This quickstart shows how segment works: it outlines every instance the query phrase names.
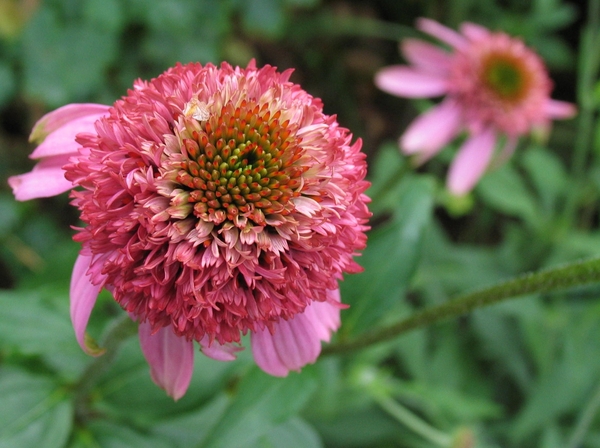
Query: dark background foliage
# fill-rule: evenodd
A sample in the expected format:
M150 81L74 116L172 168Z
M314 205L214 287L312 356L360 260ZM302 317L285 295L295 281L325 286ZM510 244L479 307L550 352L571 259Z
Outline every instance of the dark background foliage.
M176 63L194 61L246 65L249 60L295 70L292 80L325 102L325 111L363 140L370 164L374 218L367 250L359 261L366 271L343 281L343 301L350 304L337 340L359 338L362 333L464 292L520 273L600 253L598 218L600 132L595 118L600 92L593 66L597 47L590 46L585 3L556 0L400 0L220 0L0 0L0 345L0 447L123 447L427 447L435 445L406 426L387 405L398 402L439 431L454 437L454 446L560 448L574 441L585 447L600 447L600 422L595 416L600 367L599 287L518 298L464 317L411 332L391 341L354 354L323 357L318 363L284 379L272 378L254 368L247 350L235 363L218 363L198 356L191 388L176 404L152 383L135 337L126 342L112 365L83 397L78 387L90 361L77 347L68 317L68 283L78 247L70 238L78 217L65 196L17 204L6 183L8 176L30 170L28 134L34 122L48 111L71 102L111 103L126 93L135 78L151 79ZM372 78L380 67L401 62L397 41L420 35L413 27L416 17L430 17L453 27L467 20L520 36L543 56L555 82L554 98L580 103L581 119L556 123L549 141L523 140L510 163L486 176L471 196L454 198L444 190L444 175L456 148L451 147L419 169L412 169L398 151L395 141L411 120L431 103L395 98L375 89ZM106 293L93 313L90 332L100 336L121 312Z

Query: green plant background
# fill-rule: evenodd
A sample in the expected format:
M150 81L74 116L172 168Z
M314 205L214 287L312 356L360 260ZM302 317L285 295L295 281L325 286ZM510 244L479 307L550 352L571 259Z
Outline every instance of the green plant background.
M126 340L113 362L84 395L80 388L91 360L76 343L69 318L68 285L78 246L70 239L78 218L65 196L21 203L14 201L6 177L30 170L28 132L43 113L71 102L111 103L126 93L135 78L150 79L176 63L194 61L246 65L250 59L282 69L295 68L293 80L324 101L325 109L360 138L369 157L373 218L368 247L359 260L365 273L348 277L342 284L342 300L352 306L342 313L343 324L335 340L345 341L471 290L529 271L599 254L600 135L597 117L600 89L597 79L599 51L598 4L552 0L377 0L373 1L343 0L0 0L0 447L251 447L434 447L433 442L409 429L385 403L399 404L450 438L455 447L600 447L600 419L594 414L600 399L600 287L596 285L519 298L405 334L359 352L327 356L284 379L270 377L254 366L248 349L233 363L220 363L198 355L191 387L184 398L175 403L153 384L135 336ZM419 36L412 25L422 15L454 27L467 20L520 36L544 57L555 83L554 97L578 103L579 118L555 124L550 140L523 140L511 162L485 176L470 197L458 199L444 191L444 176L456 147L450 147L417 171L399 153L395 141L411 120L431 103L394 98L375 89L372 79L379 67L402 62L396 43L402 38ZM101 295L88 331L101 339L122 312L107 293Z

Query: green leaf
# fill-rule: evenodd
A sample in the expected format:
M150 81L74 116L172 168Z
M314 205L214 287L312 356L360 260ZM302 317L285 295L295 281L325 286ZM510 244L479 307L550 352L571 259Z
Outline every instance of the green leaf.
M309 368L305 368L301 374L291 373L287 378L276 378L268 375L255 367L244 377L232 402L211 432L209 436L200 446L204 448L226 448L236 446L249 446L277 426L285 422L297 414L309 399L316 386L316 382Z
M320 448L324 446L317 432L306 422L299 418L293 418L283 424L274 428L255 445L256 448L277 448L281 447L290 448Z
M371 211L375 214L385 210L394 210L398 204L400 196L402 193L402 170L406 162L400 155L398 146L392 143L382 145L374 162L370 167L370 179L372 183L370 188L368 189L367 194L373 201L370 206Z
M568 179L564 168L558 156L544 148L540 147L533 147L526 151L523 155L522 163L532 180L546 210L553 212L557 204L557 202L565 192L567 188Z
M209 433L217 423L221 420L232 399L222 392L214 399L204 406L191 412L179 415L173 418L164 418L152 425L152 432L165 437L174 442L177 447L185 448L195 446L207 437Z
M369 328L395 305L399 303L410 283L419 261L424 233L431 219L434 185L429 179L417 177L409 177L402 182L403 187L392 222L375 229L369 235L367 247L358 261L365 268L363 273L346 277L342 285L342 301L351 305L349 310L343 312L343 334L359 333Z
M32 375L22 370L4 367L0 372L0 397L2 397L2 406L0 406L0 448L58 448L64 446L71 430L73 415L73 407L66 394L49 378Z
M229 377L229 371L237 367L237 363L227 363L211 360L197 351L195 355L194 370L191 383L185 396L176 402L171 398L151 380L150 369L141 351L138 338L131 338L122 345L113 365L99 381L97 392L100 398L96 404L97 409L116 419L130 419L141 425L145 425L149 422L161 421L168 417L186 413L201 406L204 402L219 392Z
M41 294L29 291L16 291L12 292L0 292L0 346L16 349L20 352L27 355L39 355L64 376L74 379L82 370L90 358L83 353L76 341L68 313L63 313L50 305Z
M23 34L23 69L25 94L54 107L82 99L99 90L103 84L105 72L116 54L117 36L112 33L79 24L62 25L50 8L42 7L37 15L29 23Z
M497 170L490 173L483 178L477 187L477 191L489 206L507 215L521 218L530 224L536 222L539 218L539 211L533 196L526 186L521 177L513 167L507 164Z
M242 3L243 7L241 15L244 28L250 35L261 36L273 38L279 37L285 29L286 18L281 0L248 0Z
M0 61L0 106L2 106L11 99L11 97L15 94L16 86L15 77L11 68L6 62Z
M173 444L166 439L153 433L137 431L131 427L104 420L94 420L87 425L83 434L78 434L79 442L75 447L80 448L125 448L132 447L155 448L172 448Z
M84 16L87 22L107 31L114 33L118 32L123 28L124 22L123 3L118 0L88 0L83 3L83 10Z

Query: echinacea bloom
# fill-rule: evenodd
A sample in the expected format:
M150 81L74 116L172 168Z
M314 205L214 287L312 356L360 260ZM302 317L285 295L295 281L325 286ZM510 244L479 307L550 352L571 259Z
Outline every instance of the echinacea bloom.
M136 81L132 90L111 107L92 104L67 105L43 117L34 129L33 138L41 143L31 156L42 159L32 172L9 179L17 199L28 199L71 190L72 204L78 208L84 225L73 238L83 246L74 267L71 285L71 316L78 342L89 354L100 354L87 340L85 330L99 291L104 287L139 324L140 343L155 382L177 400L186 392L192 373L195 340L205 355L220 360L233 360L243 335L249 333L255 362L270 375L283 376L317 359L322 345L340 325L340 296L338 286L343 274L361 271L352 258L365 246L367 225L366 164L359 139L352 144L350 131L339 126L334 116L324 115L321 102L290 81L291 70L280 73L270 66L257 69L252 61L247 68L193 64L175 66L150 82Z
M376 74L375 83L381 89L393 95L410 98L425 98L445 95L445 99L438 105L418 117L408 128L400 139L400 147L406 155L416 155L418 161L423 162L435 155L462 131L466 129L468 136L450 166L447 183L450 191L459 195L469 193L490 164L501 136L505 141L503 149L497 154L500 160L510 157L515 148L518 138L535 130L547 132L552 119L565 119L573 116L577 112L573 104L550 99L552 84L542 60L520 40L501 32L492 32L481 26L471 23L463 23L458 33L430 19L418 19L417 28L449 45L450 52L422 40L408 39L402 42L400 49L411 66L396 65L384 68Z

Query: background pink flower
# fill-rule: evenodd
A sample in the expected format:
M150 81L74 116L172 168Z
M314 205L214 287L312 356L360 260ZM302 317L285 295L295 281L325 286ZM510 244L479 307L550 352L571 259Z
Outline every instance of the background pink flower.
M352 144L350 133L322 111L322 103L288 80L292 71L280 73L270 65L257 70L253 62L244 70L224 63L220 66L194 64L178 65L149 82L137 80L129 94L110 107L98 105L69 105L45 116L34 129L45 139L31 156L44 158L32 172L9 180L19 200L43 196L36 185L51 184L51 195L79 186L70 193L84 223L74 239L84 245L74 267L71 286L71 316L78 342L90 355L101 352L86 342L85 330L99 291L105 287L131 316L139 320L140 345L151 367L152 379L176 399L184 394L190 381L193 362L193 340L199 343L205 355L221 360L234 360L242 335L250 332L255 362L269 374L282 376L316 360L320 352L320 341L327 341L340 324L340 299L338 285L343 273L361 271L352 257L365 246L367 225L366 165L360 139ZM52 161L52 173L39 166Z
M500 156L505 158L512 153L519 137L537 129L548 131L551 120L572 117L576 111L572 104L550 99L552 85L542 60L520 40L500 32L494 33L474 23L463 23L458 33L432 20L420 19L417 23L418 28L448 45L450 52L421 40L408 39L402 42L402 53L410 64L387 67L376 73L375 82L380 89L397 96L412 98L446 96L442 102L416 119L400 138L400 146L405 154L416 155L420 163L433 156L465 129L469 135L449 168L448 187L455 194L464 194L471 190L489 166L501 136L506 137Z

